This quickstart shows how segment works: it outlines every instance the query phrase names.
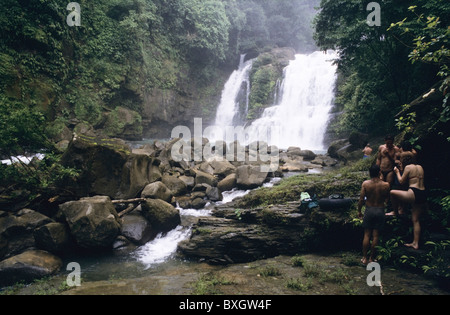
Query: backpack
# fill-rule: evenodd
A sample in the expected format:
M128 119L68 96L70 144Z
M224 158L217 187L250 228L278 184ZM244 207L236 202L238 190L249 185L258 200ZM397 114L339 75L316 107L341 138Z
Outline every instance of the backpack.
M300 199L301 203L299 209L301 212L305 212L308 210L319 206L318 200L316 195L310 196L309 193L305 192L302 192L300 196Z

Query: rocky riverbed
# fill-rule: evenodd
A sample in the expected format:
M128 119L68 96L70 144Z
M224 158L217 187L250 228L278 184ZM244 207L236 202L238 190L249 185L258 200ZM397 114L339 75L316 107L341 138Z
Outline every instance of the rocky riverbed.
M83 172L75 182L66 185L80 197L66 200L67 196L56 196L48 200L47 207L0 212L0 273L3 287L19 282L27 283L50 276L48 293L89 294L233 294L238 292L246 294L338 293L365 293L366 285L353 281L355 276L346 274L338 267L340 280L332 280L340 284L337 288L321 287L324 280L310 280L312 273L329 280L328 267L342 265L342 256L313 254L327 250L353 250L360 247L361 231L351 222L350 209L301 208L299 198L301 192L305 191L325 197L339 188L340 192L354 194L365 175L356 171L353 176L337 174L332 178L319 178L306 186L285 180L276 190L257 189L245 197L226 204L220 201L228 191L236 189L253 189L288 171L304 172L333 165L338 162L327 155L319 156L297 148L279 152L279 169L269 172L258 171L262 161L232 163L225 161L176 162L171 159L170 149L174 142L163 144L156 142L151 146L133 150L120 142L98 141L80 136L72 141L64 158L66 165L79 167ZM67 276L64 267L71 261L82 262L83 281L81 287L69 289L61 285ZM320 265L320 270L303 272L289 260L296 255L303 255L303 260L328 261L328 265ZM175 232L175 247L162 243L167 254L158 261L150 245ZM29 286L14 287L3 291L24 294L38 290L42 282ZM431 287L423 293L437 292L430 280L422 279ZM207 203L218 203L204 214L203 209ZM143 250L153 263L150 267L142 257ZM355 257L349 267L360 260ZM274 280L273 285L267 287L267 282ZM247 148L247 158L253 153ZM184 215L187 211L196 215ZM301 164L304 171L297 168Z
M279 256L268 259L257 260L250 263L235 264L224 266L215 266L208 264L176 260L147 271L146 275L122 277L122 276L113 277L103 280L83 280L80 287L70 288L61 285L65 280L66 274L58 275L44 281L39 281L27 286L16 286L2 293L7 294L27 295L34 294L91 295L251 295L394 295L445 295L449 293L438 288L434 282L420 275L383 266L381 270L381 279L382 287L372 287L367 285L367 279L371 271L358 264L359 258L359 253L351 252L308 254L297 256ZM120 264L120 268L133 268L132 263Z

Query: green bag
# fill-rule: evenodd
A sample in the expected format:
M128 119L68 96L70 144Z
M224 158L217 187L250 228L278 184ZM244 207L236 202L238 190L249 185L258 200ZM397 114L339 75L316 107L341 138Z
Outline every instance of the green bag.
M315 194L312 198L307 192L302 192L300 196L301 203L299 209L301 212L305 212L308 210L319 206L318 199L317 201L317 197Z

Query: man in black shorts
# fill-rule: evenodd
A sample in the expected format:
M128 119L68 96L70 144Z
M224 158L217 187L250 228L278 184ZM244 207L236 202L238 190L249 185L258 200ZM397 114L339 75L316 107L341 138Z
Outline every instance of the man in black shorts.
M365 212L363 222L364 233L363 248L363 257L360 261L365 265L369 262L375 261L375 250L379 240L379 235L385 223L385 205L387 204L390 194L390 187L389 183L385 182L380 179L380 175L381 171L379 165L373 165L369 170L371 179L364 182L362 185L358 207L359 218L363 217L361 210L364 204L365 206ZM371 252L369 261L367 255L370 246ZM372 237L372 244L369 242Z

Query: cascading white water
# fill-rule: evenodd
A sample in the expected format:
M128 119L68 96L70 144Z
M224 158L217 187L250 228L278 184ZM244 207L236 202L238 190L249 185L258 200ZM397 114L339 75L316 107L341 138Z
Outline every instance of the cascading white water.
M336 67L331 61L336 58L335 52L322 53L324 52L316 52L309 55L298 54L285 70L285 75L281 90L280 103L265 110L261 118L255 121L246 130L249 143L258 140L264 135L273 130L269 141L271 145L276 145L280 148L286 149L290 146L297 146L303 149L316 150L323 150L324 137L333 103L336 78Z
M306 149L321 149L324 135L334 97L334 88L336 77L336 67L332 65L331 60L335 58L334 54L325 55L320 52L309 55L296 55L296 59L285 69L285 75L278 98L280 99L279 105L266 109L262 117L245 130L249 142L257 140L264 140L283 149L289 146L299 146ZM237 99L243 83L247 83L252 64L251 60L244 62L244 56L241 56L240 68L232 73L222 93L222 99L216 117L216 126L223 128L235 126L240 107ZM156 239L141 247L135 252L137 260L144 264L149 268L154 265L166 261L176 252L177 243L190 237L191 227L180 226L165 235L159 235ZM209 210L179 209L182 216L194 216L209 215ZM260 139L271 128L280 130L281 134L277 138L278 142L272 142L266 138ZM238 191L225 192L223 203L229 202L236 197L246 195L249 191ZM210 140L214 139L214 135L207 135Z
M218 107L216 116L215 125L221 127L234 126L236 116L239 112L240 103L237 100L240 91L244 82L247 88L246 95L246 108L248 108L249 73L252 67L252 60L245 61L245 55L241 55L239 68L233 72L226 83L222 92L221 101Z
M152 241L142 246L135 252L135 256L138 261L144 264L148 268L166 261L176 253L178 243L189 238L191 234L191 227L182 226L180 225L175 229L165 234L160 234ZM223 193L223 200L214 204L218 205L230 202L237 197L243 196L249 193L250 189L246 191L234 189L234 190ZM182 217L187 216L195 217L202 216L207 216L211 214L211 210L203 209L205 210L187 209L178 208ZM267 184L268 185L272 184L272 182ZM273 180L274 183L277 180Z

